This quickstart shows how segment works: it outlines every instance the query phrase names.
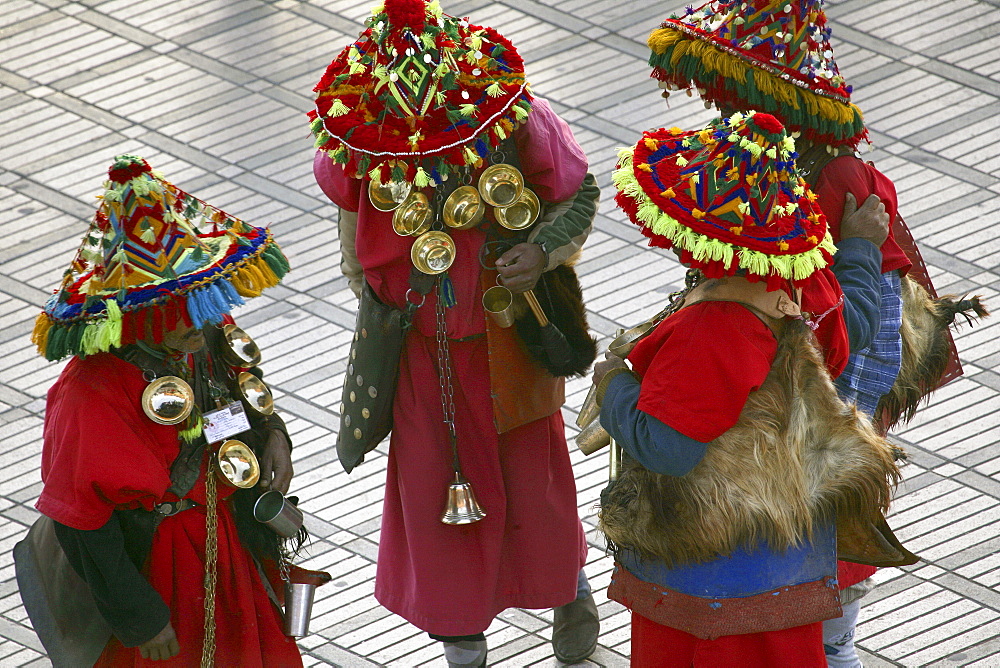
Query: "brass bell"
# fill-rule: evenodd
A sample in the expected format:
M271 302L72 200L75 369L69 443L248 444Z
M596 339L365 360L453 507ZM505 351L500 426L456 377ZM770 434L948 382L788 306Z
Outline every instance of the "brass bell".
M266 384L251 372L241 372L237 377L237 385L240 393L246 404L251 410L260 415L271 415L274 411L274 405L273 398Z
M456 472L454 482L449 485L448 496L446 507L441 517L441 522L450 525L470 524L486 518L486 514L476 500L470 484L460 473Z
M234 324L223 325L223 339L225 344L222 348L222 355L225 361L232 366L247 368L257 366L261 360L261 354L259 348L250 336L238 326Z
M442 273L448 270L454 261L456 254L456 248L454 242L447 233L440 231L430 231L423 234L415 240L411 248L411 261L416 268L423 273L432 275Z
M478 189L484 200L492 206L505 207L514 204L520 196L524 186L524 179L519 170L511 165L502 163L493 165L485 169L480 176L478 184Z
M250 488L257 484L260 474L259 462L250 447L238 440L230 439L222 444L216 454L216 472L221 481L231 486L241 488Z
M442 216L445 224L449 227L456 229L471 229L478 225L483 218L485 211L479 192L474 186L466 185L457 188L450 194L443 205Z
M411 193L412 187L409 182L401 181L392 181L384 184L372 179L369 183L368 192L369 198L373 206L380 211L386 212L395 210L401 206Z
M194 406L194 393L190 385L181 378L173 376L163 376L152 381L145 389L142 394L141 403L144 413L152 420L158 424L165 425L176 425L187 419Z
M515 202L508 206L495 208L496 221L503 227L513 230L521 230L530 227L538 218L540 211L540 202L537 197L530 189L524 188Z
M427 196L420 192L411 192L404 202L393 212L392 225L395 232L402 236L417 236L427 231L430 227L433 216Z

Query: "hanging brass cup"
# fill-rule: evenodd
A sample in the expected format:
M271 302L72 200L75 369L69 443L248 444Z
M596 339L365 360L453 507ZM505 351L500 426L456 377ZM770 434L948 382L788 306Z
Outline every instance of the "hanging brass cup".
M392 224L394 231L401 236L417 236L427 231L430 227L433 217L428 198L422 192L411 192L406 199L393 213Z
M497 207L506 207L515 203L519 198L524 187L524 179L519 170L511 165L502 163L490 166L483 171L478 182L478 189L484 200L491 205Z
M176 425L187 419L194 407L194 393L189 384L181 378L173 376L163 376L152 381L143 392L141 403L144 413L153 421L162 425Z
M391 181L384 184L373 180L369 182L368 192L369 198L375 208L383 212L393 211L401 206L411 193L412 186L409 182L401 181Z
M244 371L237 376L237 385L245 404L254 412L260 415L271 415L274 411L274 405L273 398L266 384L252 373Z
M259 462L250 447L238 440L230 439L221 444L216 454L216 471L219 478L222 482L231 486L241 488L251 488L258 482L260 474Z
M257 366L261 360L261 354L259 348L250 336L238 326L234 324L223 325L223 339L225 344L222 348L222 355L225 361L232 366L247 368Z
M411 261L416 268L423 273L432 275L442 273L448 270L454 261L456 254L456 248L454 242L447 233L440 231L426 232L416 239L411 248Z
M513 230L523 230L534 224L540 213L540 202L537 197L530 189L524 188L516 201L509 206L495 208L495 215L497 222L505 228Z
M442 212L444 223L449 227L456 229L472 229L482 221L485 211L485 207L478 191L474 186L466 185L457 188L449 195L444 204Z
M507 328L513 325L515 320L513 301L513 294L509 289L502 285L497 285L491 287L484 291L482 300L484 309L499 327L503 328Z

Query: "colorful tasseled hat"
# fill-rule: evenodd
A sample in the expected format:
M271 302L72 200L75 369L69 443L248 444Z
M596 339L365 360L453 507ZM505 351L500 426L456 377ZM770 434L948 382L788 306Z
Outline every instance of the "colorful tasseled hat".
M743 111L752 109L774 114L781 119L791 132L800 132L817 143L855 147L867 134L860 109L849 101L852 88L846 84L835 62L822 0L711 0L697 9L688 6L683 17L670 17L648 39L652 76L676 88L696 87L706 101Z
M785 280L801 282L830 262L836 250L815 196L796 172L794 143L776 117L751 111L747 116L739 113L699 131L685 132L675 128L646 132L636 146L622 150L612 179L618 191L616 202L650 239L651 246L680 249L682 263L702 270L710 279L733 274L743 268L751 281L766 280L770 289L778 289Z
M244 303L243 297L257 297L264 288L276 285L288 270L288 263L268 230L247 224L199 200L166 181L139 156L122 155L115 158L96 213L70 267L64 272L63 281L38 317L32 337L40 353L51 361L70 355L84 356L110 350L150 336L156 343L180 322L198 327L219 321L231 308Z
M309 113L317 145L352 176L363 177L366 173L379 182L410 181L419 188L435 184L456 168L478 164L529 115L531 101L522 61L513 45L493 28L470 25L467 20L444 15L437 0L385 0L384 6L376 6L361 37L337 56L316 87L315 109Z

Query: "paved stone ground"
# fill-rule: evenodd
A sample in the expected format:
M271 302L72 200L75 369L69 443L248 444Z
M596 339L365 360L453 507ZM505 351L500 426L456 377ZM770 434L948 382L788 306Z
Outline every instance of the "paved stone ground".
M284 286L253 302L240 316L265 350L271 385L297 442L293 488L302 498L315 539L306 565L338 575L319 593L311 635L301 642L307 665L392 666L443 665L439 645L375 603L372 594L385 459L384 448L350 478L340 469L333 451L335 414L355 305L338 270L335 213L311 180L311 145L304 115L312 86L336 51L358 33L371 0L106 0L3 0L0 10L0 395L0 666L47 665L17 595L9 550L36 516L43 396L61 367L41 360L27 342L33 319L79 241L110 158L120 152L140 153L181 187L255 224L270 223L295 267ZM839 62L864 110L877 148L870 156L897 184L902 208L941 292L976 292L1000 304L1000 2L993 0L846 0L829 4ZM924 564L880 572L881 586L865 599L858 634L867 666L1000 666L1000 419L1000 319L957 334L966 375L943 389L896 438L912 454L891 522ZM645 35L674 5L608 0L467 0L445 3L446 11L499 27L520 47L536 90L570 121L603 186L608 186L615 148L655 125L698 126L710 117L697 101L676 95L668 110L647 77ZM650 314L682 278L674 259L649 249L607 198L580 267L594 331L603 337ZM626 666L630 644L627 612L605 597L611 563L595 530L594 506L606 478L605 458L583 458L574 448L580 513L590 530L590 572L604 621L595 664ZM551 611L509 610L490 627L491 662L502 666L550 665ZM570 382L566 421L571 424L589 383Z

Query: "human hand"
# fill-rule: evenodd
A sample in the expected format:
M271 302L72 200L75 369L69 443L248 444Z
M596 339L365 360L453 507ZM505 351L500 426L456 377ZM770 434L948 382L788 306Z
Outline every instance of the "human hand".
M290 455L290 444L284 432L279 429L273 428L269 430L268 440L260 461L261 468L259 485L264 488L280 491L283 495L287 493L293 474L293 468Z
M598 362L594 365L593 378L593 382L595 386L600 384L606 374L617 368L628 368L623 358L616 356L609 351L605 353L605 360Z
M858 208L855 198L851 193L847 193L840 227L841 239L856 237L865 239L880 247L887 239L890 221L889 216L882 201L874 194L868 196L862 206Z
M172 625L169 623L158 634L148 641L139 646L140 653L142 658L152 660L167 660L177 655L180 650L179 643Z
M496 262L503 285L513 293L522 293L534 288L544 269L547 262L546 254L538 244L530 243L519 243L502 255Z

